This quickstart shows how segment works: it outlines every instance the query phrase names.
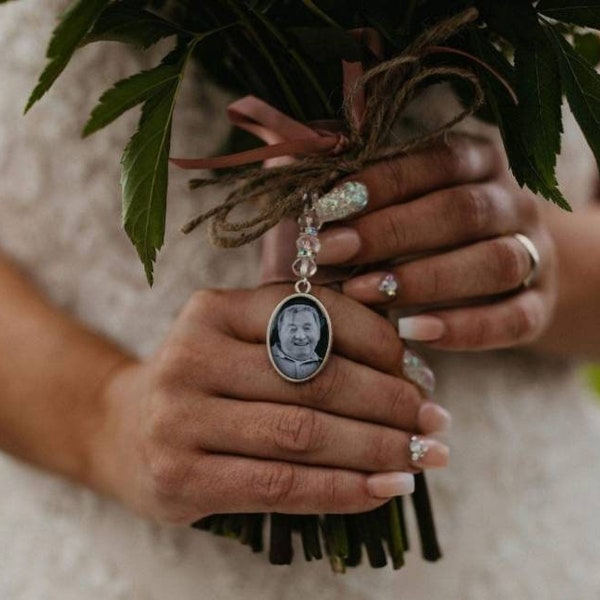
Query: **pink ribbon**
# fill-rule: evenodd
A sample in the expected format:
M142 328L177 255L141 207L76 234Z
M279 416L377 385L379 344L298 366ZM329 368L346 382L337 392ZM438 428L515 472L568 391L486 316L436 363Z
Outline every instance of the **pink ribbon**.
M273 158L328 154L337 155L345 151L349 143L348 138L339 130L340 126L336 121L319 121L309 124L301 123L254 96L247 96L232 103L227 110L228 118L232 124L256 136L265 142L266 146L234 154L210 158L187 159L171 158L172 163L183 169L217 169L267 161Z

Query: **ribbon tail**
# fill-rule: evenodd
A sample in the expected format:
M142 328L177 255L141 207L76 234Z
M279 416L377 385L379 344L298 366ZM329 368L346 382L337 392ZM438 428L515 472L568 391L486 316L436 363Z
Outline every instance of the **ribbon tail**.
M256 163L279 157L318 154L327 154L335 151L343 142L340 136L326 136L290 141L223 156L208 158L170 158L170 162L178 167L186 170L203 169L217 169L235 167Z

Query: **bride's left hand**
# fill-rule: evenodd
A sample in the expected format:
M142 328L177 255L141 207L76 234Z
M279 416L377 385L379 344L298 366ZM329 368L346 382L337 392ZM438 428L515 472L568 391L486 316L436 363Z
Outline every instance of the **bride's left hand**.
M481 350L528 344L540 337L551 321L556 301L556 255L551 237L545 227L539 211L542 200L519 188L507 168L505 159L491 142L464 136L453 136L449 142L425 151L369 167L351 179L367 186L369 201L367 208L352 220L329 227L321 235L322 247L319 263L335 265L369 265L368 270L343 283L343 293L373 307L406 309L410 316L399 320L401 337L425 342L432 347L451 350ZM524 245L514 237L515 232L527 236L537 249L540 256L539 270L530 288L523 285L532 271L532 259ZM392 276L399 287L392 299L379 289L386 276ZM401 260L396 266L380 266Z

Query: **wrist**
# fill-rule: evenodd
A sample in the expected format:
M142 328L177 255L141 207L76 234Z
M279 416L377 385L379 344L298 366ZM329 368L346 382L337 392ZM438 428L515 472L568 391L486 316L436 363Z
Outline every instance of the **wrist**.
M145 368L142 362L129 356L123 355L116 360L107 371L97 391L96 398L100 418L93 433L89 438L86 452L88 459L87 480L82 483L98 492L111 496L124 502L123 492L126 487L123 482L131 481L131 460L135 451L135 442L134 435L140 403L142 398L142 392L135 389L141 379L139 371Z

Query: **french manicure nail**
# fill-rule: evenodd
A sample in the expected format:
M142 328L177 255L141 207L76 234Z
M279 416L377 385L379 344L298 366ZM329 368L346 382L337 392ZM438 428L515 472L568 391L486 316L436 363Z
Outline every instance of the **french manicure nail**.
M422 357L408 347L404 349L402 369L403 373L407 380L411 381L423 390L427 396L431 396L435 393L436 381L435 374Z
M444 334L446 330L444 322L439 318L427 315L420 315L418 316L400 318L398 321L398 329L400 338L417 341L434 341L440 339Z
M449 412L442 407L432 402L425 402L419 409L417 420L417 424L420 430L424 433L430 434L435 433L442 433L447 431L450 429L452 418Z
M409 450L411 454L411 460L416 466L424 468L436 468L447 467L449 460L449 447L434 439L426 437L412 436L410 443Z
M366 186L359 182L346 182L330 191L315 202L314 207L319 218L323 223L344 219L366 208L368 201L368 191Z
M356 230L349 228L336 227L332 229L322 232L320 236L321 248L317 258L318 264L339 264L351 259L360 250L361 242L360 236Z
M373 497L380 498L389 498L411 494L414 492L415 486L414 476L412 474L400 472L390 472L377 474L370 476L367 480L367 485L369 492Z

